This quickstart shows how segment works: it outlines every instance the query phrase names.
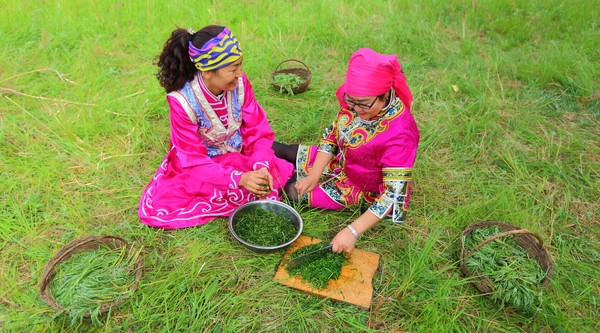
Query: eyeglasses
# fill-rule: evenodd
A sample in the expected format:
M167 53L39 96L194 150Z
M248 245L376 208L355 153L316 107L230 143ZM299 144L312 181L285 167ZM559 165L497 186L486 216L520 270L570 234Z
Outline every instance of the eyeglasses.
M345 92L344 95L343 99L347 104L350 110L354 111L354 108L357 107L365 111L370 109L375 103L379 97L380 96L375 97L373 101L369 104L356 103L356 102L349 100L348 96Z

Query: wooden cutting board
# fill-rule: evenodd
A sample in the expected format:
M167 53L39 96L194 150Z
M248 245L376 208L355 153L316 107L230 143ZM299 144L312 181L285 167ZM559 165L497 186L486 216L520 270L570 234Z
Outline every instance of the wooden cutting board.
M289 275L285 269L284 263L289 255L298 249L307 245L322 242L319 239L301 235L295 242L290 245L282 260L274 277L274 279L282 284L316 296L327 298L333 300L352 304L366 310L370 308L373 293L372 280L374 274L378 267L379 261L379 255L375 253L358 249L353 249L349 258L349 263L343 267L340 276L337 280L331 280L326 288L320 290L305 282L299 277L293 277Z

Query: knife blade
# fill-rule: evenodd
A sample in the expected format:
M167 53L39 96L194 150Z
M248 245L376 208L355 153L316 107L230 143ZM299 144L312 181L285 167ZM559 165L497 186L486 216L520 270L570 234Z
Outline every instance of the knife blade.
M297 257L291 260L287 263L288 268L293 268L298 266L305 262L315 258L317 256L322 253L329 251L333 248L331 244L319 249L318 249Z

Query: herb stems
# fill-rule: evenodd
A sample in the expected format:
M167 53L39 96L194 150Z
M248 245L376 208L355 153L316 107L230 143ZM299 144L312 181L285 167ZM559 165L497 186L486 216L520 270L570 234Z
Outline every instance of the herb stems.
M265 209L259 208L252 213L241 216L234 226L235 231L239 237L249 243L260 246L274 246L286 243L292 239L296 234L298 230L296 226L288 219Z
M310 284L317 289L324 289L332 279L337 280L340 276L342 267L348 263L348 258L342 253L336 253L328 251L312 260L302 263L302 264L292 268L286 266L286 271L292 276L298 276L302 278L302 280ZM326 245L325 242L319 242L314 244L308 245L301 248L290 254L290 260L307 253L321 248Z
M531 312L535 310L541 303L541 293L538 287L546 274L537 261L530 256L512 237L497 239L485 245L466 259L466 264L470 271L479 272L489 278L495 283L491 296L493 300ZM500 229L496 226L472 230L471 234L463 239L464 247L470 250L491 236L500 233Z
M135 274L134 265L140 254L141 249L137 251L129 251L124 247L113 249L105 246L97 249L78 253L68 259L57 267L51 287L51 291L57 303L62 306L71 318L72 323L79 322L86 316L90 316L93 324L100 325L99 316L103 305L113 303L129 296L132 292L135 281Z

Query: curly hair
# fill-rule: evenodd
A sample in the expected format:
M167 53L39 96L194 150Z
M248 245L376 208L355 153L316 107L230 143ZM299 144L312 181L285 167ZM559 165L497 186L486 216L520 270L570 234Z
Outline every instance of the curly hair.
M209 25L203 28L198 32L191 34L186 30L179 27L171 33L171 35L165 43L162 51L158 58L156 65L160 68L156 76L160 84L167 93L178 90L184 87L185 83L193 79L198 70L190 59L188 52L188 42L192 42L195 47L200 48L209 40L217 36L224 30L224 26Z

